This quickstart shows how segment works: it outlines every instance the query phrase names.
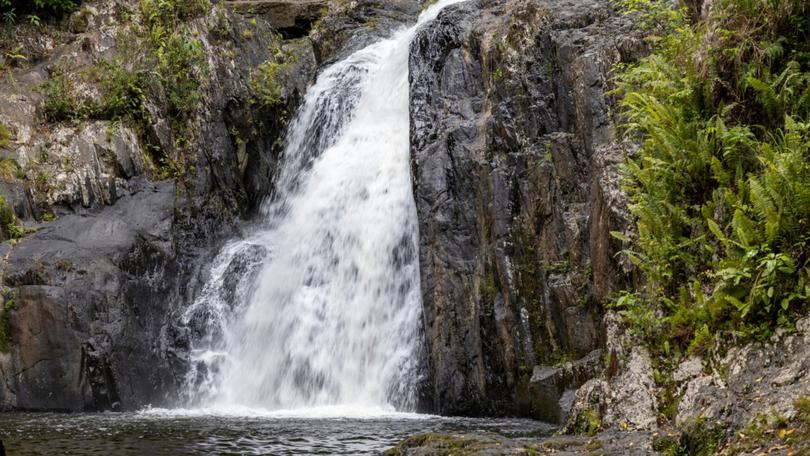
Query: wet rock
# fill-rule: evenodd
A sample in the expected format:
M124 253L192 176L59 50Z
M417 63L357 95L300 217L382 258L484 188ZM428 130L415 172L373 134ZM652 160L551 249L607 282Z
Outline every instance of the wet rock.
M557 423L565 422L573 400L574 391L583 384L600 373L602 369L602 350L595 350L581 359L573 362L564 363L560 368L535 366L529 382L528 392L534 417L548 422Z
M86 0L72 17L39 30L17 29L24 52L37 57L0 82L0 121L14 133L12 144L0 151L0 158L13 158L26 170L26 178L0 181L0 194L7 199L23 223L39 230L9 248L0 259L4 296L17 296L17 309L8 314L12 342L7 353L0 352L0 409L129 410L148 405L174 405L189 368L189 349L198 320L187 321L184 314L205 282L208 263L225 240L239 233L241 217L251 217L272 189L285 129L317 71L322 41L294 37L321 14L320 2L288 2L285 14L237 14L216 2L208 12L184 24L205 52L208 70L202 75L200 102L180 138L167 97L149 92L145 105L150 121L135 125L98 118L46 123L41 113L41 84L62 69L81 100L97 104L103 96L98 83L86 75L98 73L97 62L117 55L120 34L140 18L131 2ZM331 56L343 53L343 47L375 38L414 18L417 3L388 0L380 2L337 2L329 9L344 8L347 14L322 20L332 37ZM269 107L256 102L255 74L262 63L275 60L287 55L278 74L279 103ZM155 146L166 156L178 156L177 143L188 143L182 154L188 173L175 182L160 172ZM237 262L226 279L255 271L257 252L248 253L243 263ZM244 291L242 280L234 287L223 287L223 299ZM277 33L293 22L283 41ZM37 340L46 328L50 335Z
M507 438L492 434L427 434L410 437L383 454L390 456L414 456L444 454L510 455L552 454L568 456L588 454L619 455L647 455L658 454L653 448L653 434L645 432L607 432L592 436L566 436Z
M259 16L265 19L273 28L277 30L286 38L295 38L306 36L315 22L319 20L327 10L328 0L307 0L301 1L279 0L238 0L236 1L226 1L225 5L237 13L252 16Z
M166 182L156 188L148 184L132 196L125 196L113 206L88 216L66 215L15 246L4 266L7 287L12 285L15 307L9 318L10 356L2 364L6 383L15 394L11 397L0 396L1 407L35 409L86 410L113 409L115 403L130 408L146 403L164 401L163 392L175 382L163 356L156 348L160 328L167 317L165 308L178 284L177 266L173 259L165 237L170 231L175 196L173 183ZM157 254L142 260L144 268L139 271L128 267L144 244L152 245Z
M615 13L607 0L572 1L516 0L504 2L472 1L448 7L435 21L422 29L412 44L410 60L412 169L420 224L420 265L431 383L427 386L434 410L444 413L479 414L515 413L530 414L537 409L526 392L532 366L551 364L562 357L577 360L602 345L602 305L624 280L625 267L614 258L621 246L608 232L625 230L629 223L618 186L617 166L624 153L616 141L608 109L609 72L613 64L640 56L645 47L627 18Z
M77 343L78 339L67 323L69 319L69 309L59 304L64 298L64 292L61 288L45 285L30 285L19 290L15 300L15 308L11 313L9 320L10 343L19 348L17 354L3 370L8 376L4 382L13 384L9 388L14 394L15 402L27 408L37 409L82 410L83 403L80 391L74 388L66 391L60 386L63 378L79 379L80 371L80 355L69 348Z
M322 64L332 62L362 48L383 37L389 36L393 31L415 21L420 11L419 2L415 0L330 0L327 13L314 27L310 36L313 41L318 61Z
M384 456L426 456L440 454L459 454L496 455L525 454L525 445L496 434L482 434L426 434L414 436L405 440L395 447L386 451Z
M151 122L137 129L128 123L97 119L46 123L36 107L43 101L39 88L57 66L69 60L68 75L83 99L97 100L99 86L83 77L97 61L115 54L118 33L124 28L115 10L126 3L89 1L83 3L82 19L65 21L62 40L42 52L42 64L14 70L13 77L0 80L0 120L14 132L13 142L0 156L14 158L26 171L26 177L0 181L0 192L11 204L22 223L39 229L14 245L0 260L4 296L14 298L15 308L8 316L10 342L7 353L0 353L0 409L129 410L147 405L171 405L183 384L188 362L190 330L179 323L183 311L199 291L205 266L221 243L238 232L238 218L251 214L272 188L283 129L317 70L313 48L305 39L280 44L296 57L282 81L282 105L275 110L260 109L253 102L252 76L260 64L274 57L270 48L278 44L274 29L260 17L253 26L244 18L216 8L188 24L209 58L200 103L184 139L189 141L188 166L195 170L182 186L172 180L158 180L147 142L173 152L176 132L169 128L172 114L160 96L147 101ZM249 26L257 31L250 40L221 30L241 30ZM56 221L43 221L55 214Z

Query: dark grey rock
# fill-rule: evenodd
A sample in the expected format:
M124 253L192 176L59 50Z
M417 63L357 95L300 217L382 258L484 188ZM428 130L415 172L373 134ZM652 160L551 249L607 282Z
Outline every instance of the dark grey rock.
M425 434L409 437L384 453L385 456L427 456L439 454L469 454L495 456L536 454L551 454L569 456L592 454L634 456L660 454L653 450L654 435L649 432L613 432L600 433L595 436L579 436L557 435L548 437L516 438L512 439L489 433L463 434ZM538 433L544 432L542 426L538 426Z
M355 0L351 1L331 0L328 7L328 12L317 24L310 34L318 60L322 64L333 62L378 40L383 37L390 36L395 30L415 21L420 11L419 2L415 0Z
M14 133L13 143L0 154L44 171L56 185L38 187L28 180L0 181L0 192L11 204L23 223L39 230L8 249L0 259L3 295L14 298L15 307L8 316L11 342L7 353L0 352L0 409L129 410L147 406L171 406L178 397L189 367L190 340L205 319L195 318L186 326L183 313L206 281L207 266L222 243L239 232L242 218L249 218L271 192L285 128L323 60L323 39L330 39L331 58L414 19L419 7L413 1L337 2L329 10L345 9L344 18L336 13L322 21L328 37L277 40L283 20L292 21L293 28L321 16L320 2L289 2L289 11L257 13L254 21L219 6L187 24L209 57L201 101L183 139L189 141L186 165L193 170L185 181L159 181L149 169L145 142L160 145L166 154L174 157L177 131L170 128L170 109L161 97L151 97L147 105L152 121L140 135L127 126L100 120L44 125L37 107L43 99L37 89L61 60L71 62L69 75L79 87L81 97L93 100L100 96L98 88L78 76L98 59L114 56L117 35L123 26L115 13L116 6L131 8L131 2L85 0L80 25L56 33L19 36L26 52L36 53L39 64L15 71L0 84L0 121ZM279 74L281 103L268 108L255 103L252 79L260 64L271 59L276 48L292 56ZM256 259L248 255L226 274L252 274ZM54 222L42 222L46 210L59 216ZM222 291L225 295L244 291L226 287ZM299 33L288 28L287 39Z
M564 357L579 359L602 345L602 306L625 279L614 255L622 247L608 232L629 226L614 167L622 158L610 117L609 72L614 64L641 56L645 47L629 19L613 11L609 0L572 1L525 0L497 1L473 0L446 8L435 22L423 28L412 44L410 60L412 168L420 227L420 260L430 383L425 390L427 408L449 414L517 414L547 416L529 390L531 368ZM548 403L555 409L564 389L549 387Z
M559 367L551 367L535 366L528 387L529 396L533 416L548 422L557 423L564 423L573 402L575 390L590 379L600 374L603 370L602 359L602 350L597 349L580 359L572 362L565 363Z
M36 187L29 181L0 182L0 192L10 201L24 224L39 227L37 232L14 244L1 261L4 294L16 303L9 315L9 353L0 353L0 409L129 410L149 405L173 405L187 369L191 329L180 325L182 311L191 302L203 282L207 264L222 242L239 231L239 217L249 216L271 189L285 124L317 71L313 49L308 39L280 43L297 57L282 79L282 104L274 109L263 109L253 103L252 72L271 56L271 44L278 44L274 29L260 17L254 25L226 11L214 11L189 23L210 58L201 104L186 134L191 141L189 166L195 169L185 186L172 181L151 182L143 139L127 127L100 120L43 126L35 108L41 99L35 88L57 59L71 58L77 74L94 59L111 54L120 25L115 19L114 2L85 2L89 26L82 35L96 44L88 48L68 39L44 53L44 64L15 72L16 84L0 82L0 97L10 101L0 105L0 119L16 133L12 147L4 153L51 176L54 185ZM149 104L153 122L143 134L172 153L175 140L167 127L169 111L158 98ZM252 39L213 33L224 20L231 31L254 27ZM41 223L43 209L59 215L55 222ZM81 89L92 97L93 86Z
M224 1L225 5L240 14L251 16L259 16L265 19L273 28L277 30L287 38L294 38L306 36L315 22L322 18L328 8L328 0L301 0L297 1L283 0L237 0L235 1Z

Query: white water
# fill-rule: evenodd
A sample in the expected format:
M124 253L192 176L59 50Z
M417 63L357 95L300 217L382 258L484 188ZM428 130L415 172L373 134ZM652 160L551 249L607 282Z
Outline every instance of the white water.
M412 409L419 367L421 310L417 248L417 223L410 178L409 156L408 47L418 27L436 16L442 8L460 0L442 0L422 13L417 24L363 49L324 70L308 93L289 131L275 195L261 209L266 221L247 237L227 244L214 262L210 280L197 301L186 314L186 321L199 330L193 352L194 368L188 378L190 403L205 410L240 410L244 407L286 413L292 410L372 415Z

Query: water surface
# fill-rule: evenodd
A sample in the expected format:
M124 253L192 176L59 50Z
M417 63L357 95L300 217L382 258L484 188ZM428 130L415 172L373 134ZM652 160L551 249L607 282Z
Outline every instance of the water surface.
M378 454L408 436L426 432L491 432L514 438L539 438L550 434L554 430L549 424L523 419L485 419L451 418L411 414L385 414L371 415L363 413L342 417L330 416L329 410L300 413L213 413L206 411L177 411L154 410L134 413L63 414L53 413L16 413L0 414L0 435L10 456L49 455L247 455L270 454L274 455L311 454L356 455Z

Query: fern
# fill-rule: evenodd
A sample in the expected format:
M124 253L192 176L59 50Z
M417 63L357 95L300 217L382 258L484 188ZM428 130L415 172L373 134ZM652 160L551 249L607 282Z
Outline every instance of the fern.
M638 154L628 158L623 170L623 187L630 201L629 209L636 222L637 236L627 237L625 255L638 269L643 280L624 299L635 323L646 321L637 307L656 308L667 322L662 332L638 331L676 341L674 352L703 349L707 332L723 329L764 336L776 324L784 323L807 301L810 264L810 27L810 4L804 0L717 0L706 20L670 29L654 43L654 53L635 64L618 68L615 86L624 122L624 139L639 143ZM643 17L664 2L641 0L624 0L624 7Z

